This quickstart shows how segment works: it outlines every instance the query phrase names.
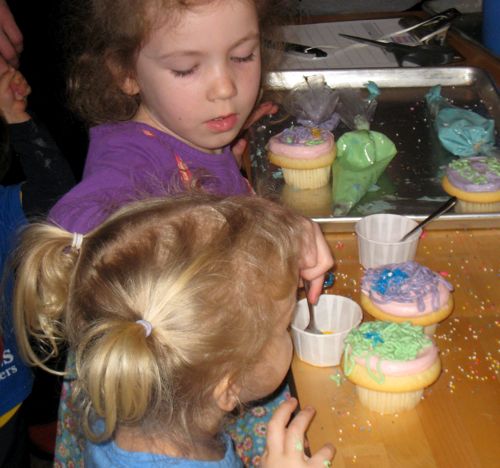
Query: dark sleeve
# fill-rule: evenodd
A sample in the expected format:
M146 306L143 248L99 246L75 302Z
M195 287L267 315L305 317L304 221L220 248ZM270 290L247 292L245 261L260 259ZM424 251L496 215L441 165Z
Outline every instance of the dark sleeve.
M27 217L36 216L45 216L58 199L73 187L75 179L70 167L52 138L44 127L31 120L25 123L9 125L10 141L11 147L14 153L19 159L26 179L22 186L23 209Z

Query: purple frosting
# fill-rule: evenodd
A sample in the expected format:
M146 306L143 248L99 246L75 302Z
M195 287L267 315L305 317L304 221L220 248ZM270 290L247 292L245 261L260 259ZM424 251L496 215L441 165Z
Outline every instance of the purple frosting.
M439 292L438 288L439 284L443 284L451 292L453 288L452 285L439 275L428 268L412 261L402 263L386 265L381 267L367 269L362 279L362 290L367 292L370 298L374 303L383 304L391 302L409 303L416 302L418 310L421 312L425 310L425 305L424 300L427 295L431 294L432 305L434 309L439 309Z
M286 129L278 135L280 143L292 145L296 145L315 146L324 143L328 138L328 133L326 130L315 127L293 126Z
M491 192L500 190L500 159L492 156L489 157L481 156L479 157L463 158L450 163L446 171L446 176L451 184L461 190L469 192Z

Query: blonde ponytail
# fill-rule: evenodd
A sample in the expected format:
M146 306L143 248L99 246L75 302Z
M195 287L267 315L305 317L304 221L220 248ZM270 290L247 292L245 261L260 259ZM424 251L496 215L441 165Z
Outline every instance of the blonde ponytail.
M44 365L47 360L58 355L60 345L64 336L64 320L63 315L68 296L68 290L74 268L78 258L79 249L72 248L72 234L58 227L46 224L31 224L24 229L19 246L14 257L16 276L14 295L14 325L21 354L28 364L39 366L52 373L60 374ZM31 344L34 337L36 345Z
M82 391L92 402L92 408L86 407L82 421L86 435L96 442L109 439L115 431L117 423L134 424L141 423L146 414L156 411L161 403L161 395L165 392L159 367L157 352L161 352L155 345L155 333L149 336L145 335L144 327L135 321L107 320L89 326L83 333L81 340L76 350L76 363L77 373ZM105 420L105 429L97 433L91 425L95 414Z

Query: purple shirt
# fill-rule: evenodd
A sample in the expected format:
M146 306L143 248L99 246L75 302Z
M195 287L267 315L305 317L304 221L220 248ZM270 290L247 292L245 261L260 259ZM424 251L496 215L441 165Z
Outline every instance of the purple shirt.
M219 154L206 153L191 147L172 136L142 123L130 121L126 122L99 125L90 130L90 145L81 182L65 195L52 209L49 214L49 219L69 231L85 233L91 230L107 218L113 211L129 202L153 196L166 196L187 190L193 180L207 192L222 195L250 194L250 188L246 179L242 176L229 147L224 148L223 152Z

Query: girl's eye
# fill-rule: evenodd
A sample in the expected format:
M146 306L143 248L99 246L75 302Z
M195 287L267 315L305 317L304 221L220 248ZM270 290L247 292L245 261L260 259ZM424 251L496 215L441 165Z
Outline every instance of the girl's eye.
M243 63L250 62L254 60L256 55L252 51L252 53L244 57L232 57L232 60L237 63Z
M195 71L197 67L196 66L186 70L171 70L172 74L176 77L185 77L193 74Z

